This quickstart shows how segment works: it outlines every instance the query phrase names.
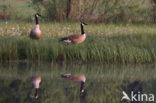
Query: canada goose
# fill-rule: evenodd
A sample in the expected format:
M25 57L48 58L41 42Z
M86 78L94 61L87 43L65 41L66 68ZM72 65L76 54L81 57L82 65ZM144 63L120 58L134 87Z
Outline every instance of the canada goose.
M31 78L31 81L35 89L35 91L34 98L37 99L38 97L38 91L41 80L41 76L35 76Z
M35 39L39 39L41 36L41 32L38 21L38 17L40 16L42 16L38 13L35 14L36 26L34 27L35 28L31 30L30 34L30 38Z
M64 78L68 79L69 80L77 82L81 82L80 93L80 95L83 95L84 91L85 93L84 86L86 79L85 75L76 75L66 74L62 74L61 77Z
M78 44L83 42L86 38L86 34L85 34L83 26L86 25L88 25L82 22L81 23L81 34L75 34L62 38L61 41L68 43L74 43Z

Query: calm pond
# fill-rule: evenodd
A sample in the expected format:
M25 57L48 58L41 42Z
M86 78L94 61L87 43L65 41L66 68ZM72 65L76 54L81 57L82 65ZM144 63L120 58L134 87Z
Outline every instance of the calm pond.
M148 103L146 102L155 99L151 96L156 96L156 64L122 65L111 65L91 63L90 64L72 63L56 63L42 62L38 63L26 62L10 62L8 63L1 63L0 68L0 103L121 103L125 103L126 99L121 102L121 98L123 97L123 91L129 96L132 101L131 97L132 91L136 94L134 100L140 100L138 99L145 101L142 103ZM86 76L85 89L85 93L80 96L80 87L81 83L68 80L61 78L61 74L65 73L69 73L78 75L82 74ZM40 87L38 91L38 99L34 98L35 89L30 80L34 76L41 76L42 79L40 83ZM139 102L130 102L132 103L137 103ZM146 94L143 97L142 94Z

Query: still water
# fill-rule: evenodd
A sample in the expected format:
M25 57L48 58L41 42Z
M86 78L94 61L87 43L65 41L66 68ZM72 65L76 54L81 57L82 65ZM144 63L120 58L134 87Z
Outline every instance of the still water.
M132 90L137 94L135 98L138 100L138 95L144 94L148 94L142 99L140 95L140 100L143 99L143 103L148 103L145 99L149 100L151 94L156 96L156 68L155 64L150 64L128 65L119 65L115 64L110 65L93 63L86 64L78 63L59 63L39 62L41 63L36 62L27 62L17 62L1 63L0 68L0 103L121 103L125 103L126 99L121 102L121 98L123 97L123 90L130 98ZM86 81L84 85L86 92L80 96L80 82L75 82L61 78L61 74L65 73L69 73L78 75L82 74L86 76ZM38 95L38 99L34 99L35 89L31 81L31 77L40 76L42 80L41 81L39 86ZM139 103L137 102L126 102L129 103ZM155 102L150 103L156 103L156 99Z

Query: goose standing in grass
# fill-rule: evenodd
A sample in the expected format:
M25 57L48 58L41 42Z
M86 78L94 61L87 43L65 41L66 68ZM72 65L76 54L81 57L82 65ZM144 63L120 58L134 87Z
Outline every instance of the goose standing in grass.
M34 98L37 99L38 99L38 93L39 87L41 80L41 76L35 76L31 78L31 81L35 89L35 91Z
M35 39L40 39L42 33L41 32L40 27L38 21L38 17L41 16L39 13L36 13L35 15L36 27L35 25L34 29L31 30L30 34L30 38Z
M72 81L79 82L81 83L80 90L80 95L83 95L85 93L84 86L86 79L85 75L76 75L66 74L62 74L61 77L64 78L65 78Z
M60 40L66 43L73 43L78 44L83 42L83 40L84 42L86 38L86 34L85 34L83 26L86 25L88 25L82 22L81 23L81 34L74 34L63 38Z

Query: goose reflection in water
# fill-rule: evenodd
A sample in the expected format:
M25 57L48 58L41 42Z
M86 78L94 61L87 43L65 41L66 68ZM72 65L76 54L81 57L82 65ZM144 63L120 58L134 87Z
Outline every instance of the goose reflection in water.
M38 99L39 95L38 97L38 92L40 85L41 80L41 76L35 76L31 77L31 82L33 85L35 89L34 98L37 99Z

